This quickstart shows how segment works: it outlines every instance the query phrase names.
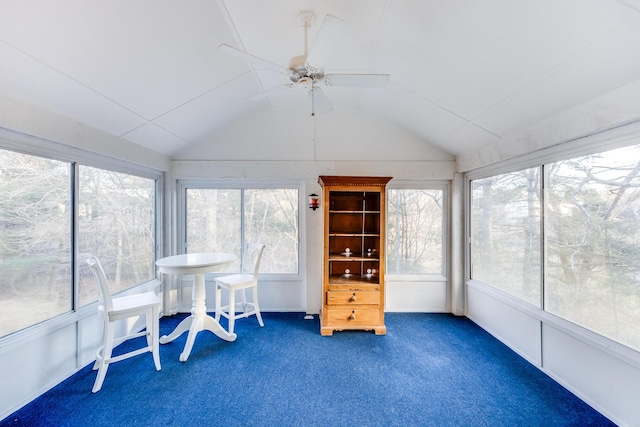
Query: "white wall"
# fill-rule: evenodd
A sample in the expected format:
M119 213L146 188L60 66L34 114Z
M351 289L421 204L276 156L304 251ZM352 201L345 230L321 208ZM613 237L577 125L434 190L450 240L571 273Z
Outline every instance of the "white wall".
M231 125L216 137L176 157L175 160L210 160L225 161L229 160L290 161L333 161L374 162L399 161L449 162L455 160L453 156L439 149L374 115L350 110L335 111L329 114L311 117L305 109L271 109L261 111ZM358 174L371 174L367 165L355 170L352 163L345 173ZM429 164L423 168L422 176L429 176ZM316 173L327 174L320 170L315 170Z

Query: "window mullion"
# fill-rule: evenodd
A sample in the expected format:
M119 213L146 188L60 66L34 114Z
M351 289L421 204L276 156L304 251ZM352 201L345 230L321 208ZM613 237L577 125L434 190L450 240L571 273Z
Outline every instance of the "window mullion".
M240 206L240 210L241 214L240 223L240 272L244 272L244 265L245 239L245 189L243 188L241 189Z
M71 198L70 202L71 206L70 212L71 216L71 253L72 257L71 262L71 269L72 275L71 279L72 293L72 310L74 311L78 309L80 305L79 302L79 243L78 234L79 226L79 218L78 214L79 210L79 175L78 171L79 165L76 163L70 163L71 193Z

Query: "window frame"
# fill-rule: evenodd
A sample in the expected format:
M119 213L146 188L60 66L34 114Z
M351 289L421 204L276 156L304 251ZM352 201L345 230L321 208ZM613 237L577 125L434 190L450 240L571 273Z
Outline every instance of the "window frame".
M154 233L153 266L154 276L150 279L125 289L114 292L114 295L125 294L138 287L147 284L154 284L158 279L158 271L155 265L155 261L159 259L162 245L162 202L163 174L144 171L134 174L132 169L128 167L120 167L91 164L84 162L75 162L73 165L73 173L74 177L73 181L74 187L72 198L74 215L73 216L73 239L74 261L80 269L85 267L84 260L79 260L78 255L80 230L79 226L80 180L80 167L88 167L135 176L154 181L154 206L153 221ZM74 307L80 309L86 306L93 306L96 301L81 306L78 293L79 289L79 270L74 270L74 283L73 287L74 293Z
M388 273L388 265L385 265L385 281L394 282L442 282L448 280L450 272L450 238L451 234L450 227L450 183L446 181L428 181L406 180L398 180L394 179L386 185L387 194L389 190L440 190L443 192L442 211L442 241L441 254L442 260L440 273ZM389 232L389 198L385 197L386 203L385 234ZM388 253L388 234L385 237L385 254ZM388 263L388 257L385 257L385 264Z
M232 178L228 179L220 178L204 179L178 179L176 186L176 201L177 211L176 216L177 254L186 254L186 239L187 235L186 224L186 189L231 189L235 190L256 189L294 189L298 191L298 252L297 257L298 269L297 273L259 273L260 280L269 281L302 281L306 270L306 265L304 261L306 257L305 220L305 210L304 183L297 180L273 179L244 179ZM230 273L226 272L214 273L205 273L205 280L212 280L214 277ZM244 223L241 219L241 238L244 242ZM243 210L245 203L241 203Z
M472 280L476 282L482 283L517 300L524 305L528 305L537 309L543 309L544 293L544 274L545 264L544 260L545 252L544 225L544 169L543 165L539 165L518 169L514 169L507 172L501 172L483 177L475 177L469 180L467 187L468 195L466 199L467 203L468 220L466 221L467 237L467 249L466 253L468 257L467 276L467 280ZM473 244L472 227L472 205L473 191L472 189L473 181L478 180L496 177L502 175L515 173L524 171L529 169L538 169L540 182L539 207L539 214L540 220L537 225L538 231L539 246L538 251L538 262L540 266L540 274L538 283L539 289L538 300L536 304L492 284L473 277L472 258L472 248Z
M154 224L155 238L154 257L158 260L163 243L162 223L163 215L163 207L164 171L114 158L80 148L5 129L0 129L0 149L69 163L71 179L69 183L71 190L70 205L73 213L69 217L72 233L71 240L71 266L72 276L69 284L72 301L71 310L0 337L0 345L9 347L23 344L52 333L63 327L95 314L98 300L80 307L78 302L79 270L85 265L79 260L78 233L78 196L79 192L78 165L89 166L142 177L155 180ZM161 284L156 270L154 278L131 287L118 293L123 295L138 293L140 289L151 290Z
M573 139L530 153L507 160L466 171L464 177L464 213L465 220L464 267L464 280L467 286L482 289L503 302L567 332L572 335L588 341L595 346L633 363L638 363L636 350L597 332L546 311L544 307L545 289L545 255L544 214L541 218L541 270L540 307L536 307L510 294L471 277L471 181L529 168L540 167L543 174L541 183L543 192L540 209L544 212L544 195L546 180L544 173L545 165L639 144L640 138L640 121L593 134Z

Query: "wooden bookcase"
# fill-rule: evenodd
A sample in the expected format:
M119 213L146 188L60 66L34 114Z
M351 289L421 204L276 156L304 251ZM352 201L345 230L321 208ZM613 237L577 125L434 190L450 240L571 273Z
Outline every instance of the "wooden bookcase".
M385 189L390 177L357 177L319 176L319 182L323 189L324 225L324 251L323 304L320 318L322 335L332 335L334 331L352 329L372 330L377 334L386 334L384 322L384 283Z

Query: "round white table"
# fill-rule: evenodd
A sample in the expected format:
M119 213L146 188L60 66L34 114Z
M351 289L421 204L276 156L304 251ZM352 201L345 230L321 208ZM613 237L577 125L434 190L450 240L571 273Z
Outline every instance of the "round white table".
M188 330L187 340L184 349L179 358L181 362L185 362L188 358L192 349L197 333L203 330L208 330L224 340L233 342L236 338L236 334L230 334L212 317L207 315L205 301L206 294L204 273L213 271L216 267L230 263L237 259L236 255L229 253L193 253L166 257L156 261L159 271L166 274L185 275L195 275L192 296L192 304L191 315L180 322L173 332L160 338L160 343L165 344L174 340Z

